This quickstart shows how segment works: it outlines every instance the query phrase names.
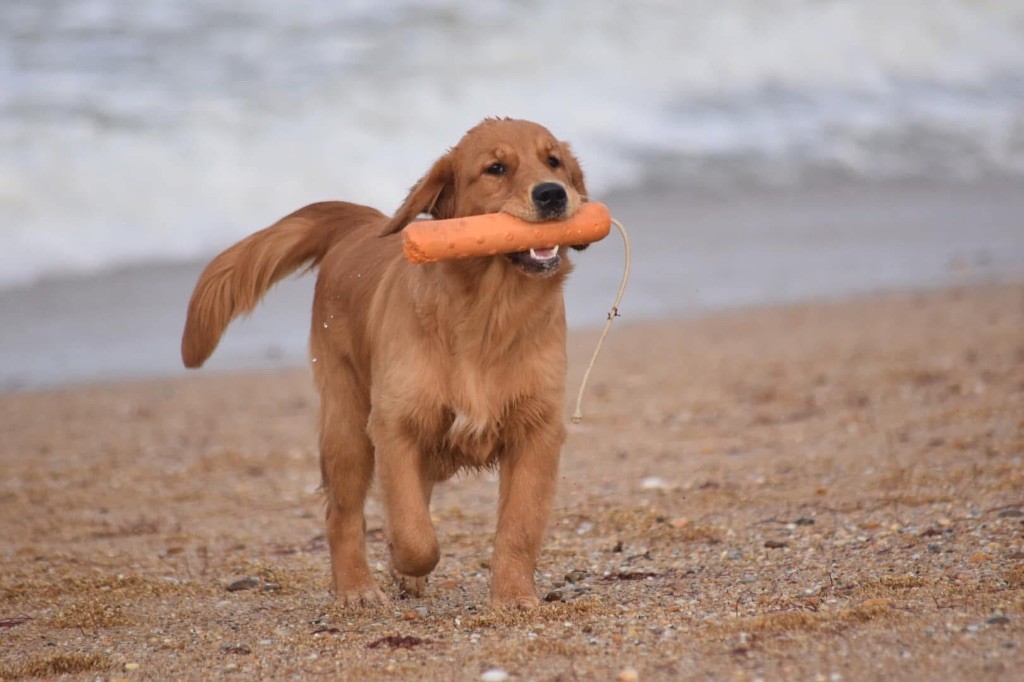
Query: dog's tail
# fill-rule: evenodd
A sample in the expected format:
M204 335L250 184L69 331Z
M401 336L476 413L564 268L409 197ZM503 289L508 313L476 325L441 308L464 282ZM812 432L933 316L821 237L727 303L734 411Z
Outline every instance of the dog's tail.
M271 286L309 262L309 270L317 266L330 248L353 223L381 215L373 209L342 202L323 202L307 206L287 216L271 226L253 234L220 254L208 265L200 276L191 298L181 344L182 359L186 367L195 368L201 366L215 350L226 327L238 315L251 312ZM364 217L362 212L373 212Z

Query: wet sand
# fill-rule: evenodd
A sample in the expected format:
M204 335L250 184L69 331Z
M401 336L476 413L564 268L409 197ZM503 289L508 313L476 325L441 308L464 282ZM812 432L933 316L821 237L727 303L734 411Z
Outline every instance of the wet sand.
M486 601L496 482L474 475L440 487L433 509L444 554L425 598L399 600L387 579L380 507L370 503L370 560L394 601L379 611L345 611L331 603L315 448L316 399L307 370L212 374L0 395L0 679L73 673L76 679L342 676L346 679L478 679L485 670L502 669L516 679L638 679L1012 679L1024 664L1024 286L1008 284L723 312L690 320L637 322L615 329L595 371L582 425L572 428L563 452L562 479L537 579L546 604L531 613L494 613ZM571 334L569 392L573 394L597 332Z
M622 309L629 320L693 316L727 308L849 296L890 290L1024 279L1024 195L1019 182L997 181L953 184L861 183L738 191L719 195L657 184L672 173L654 173L644 188L600 196L630 231L635 265ZM32 286L0 292L0 393L95 381L184 374L178 350L187 302L204 263L143 265L121 271L40 281ZM232 323L207 369L266 369L305 364L314 276L287 279L272 290L253 316ZM623 250L617 234L573 256L576 267L566 288L568 322L573 329L602 323L621 279ZM266 223L250 225L253 232L280 216L266 215Z

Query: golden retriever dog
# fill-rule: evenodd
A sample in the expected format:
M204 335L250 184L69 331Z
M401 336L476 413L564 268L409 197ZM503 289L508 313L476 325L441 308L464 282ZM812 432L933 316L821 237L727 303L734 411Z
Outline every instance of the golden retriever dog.
M400 231L421 213L440 219L504 212L532 222L571 217L586 198L583 174L569 147L540 125L523 120L487 119L467 132L457 145L435 162L391 218L367 206L335 201L310 204L222 252L202 272L190 301L182 342L184 365L197 368L211 355L230 320L253 309L271 285L306 264L319 269L312 310L310 349L312 368L321 399L319 447L334 590L340 603L353 606L379 604L386 600L369 567L365 545L364 503L375 472L387 517L386 532L392 573L401 591L419 596L441 556L429 509L433 486L464 470L499 469L498 519L492 561L491 601L495 605L528 608L538 604L534 573L553 494L565 430L562 422L566 353L563 284L571 269L566 244L511 254L411 265L403 258Z

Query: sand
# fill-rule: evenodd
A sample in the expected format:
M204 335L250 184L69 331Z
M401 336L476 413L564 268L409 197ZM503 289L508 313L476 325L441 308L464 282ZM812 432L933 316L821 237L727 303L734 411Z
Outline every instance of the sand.
M386 580L380 506L370 502L370 559L394 600L381 611L344 611L331 601L315 449L316 399L307 370L215 374L0 396L0 678L71 674L77 679L342 677L350 679L478 679L487 670L502 669L513 679L767 679L1012 679L1024 664L1024 285L994 285L933 292L877 295L852 300L733 311L687 321L624 324L614 331L594 375L583 425L572 427L563 453L562 480L537 580L547 603L530 613L492 612L486 601L496 482L473 475L440 488L433 507L444 554L425 598L400 600ZM573 393L597 332L571 335L569 393Z

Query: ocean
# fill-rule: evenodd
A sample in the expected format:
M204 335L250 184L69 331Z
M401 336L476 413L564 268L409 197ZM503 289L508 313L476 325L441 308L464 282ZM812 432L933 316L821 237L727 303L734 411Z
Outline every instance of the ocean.
M0 287L23 286L46 276L98 272L139 262L182 262L205 257L307 202L332 198L368 203L389 212L436 156L485 115L533 118L574 143L596 196L618 189L658 186L722 192L753 185L780 187L855 179L972 181L1024 175L1024 2L1011 0L642 0L626 3L586 1L322 0L5 0L0 5Z

